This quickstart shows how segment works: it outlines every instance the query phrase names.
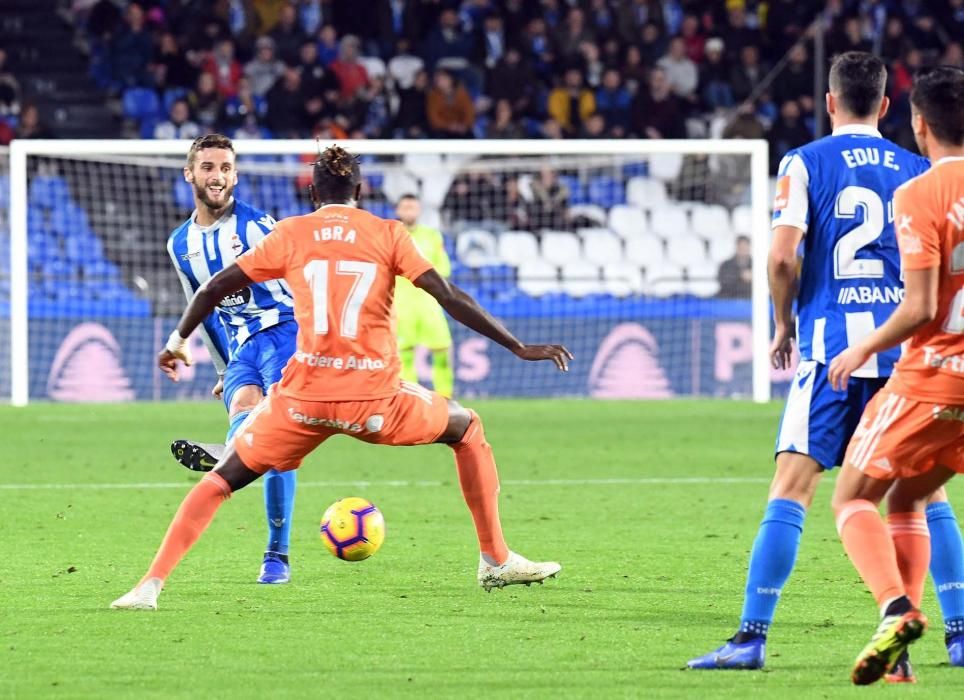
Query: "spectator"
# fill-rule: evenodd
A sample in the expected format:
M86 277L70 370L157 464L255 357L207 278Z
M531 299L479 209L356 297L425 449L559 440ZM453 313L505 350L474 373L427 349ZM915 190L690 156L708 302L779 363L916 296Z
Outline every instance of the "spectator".
M802 3L797 0L770 0L767 15L767 36L773 47L774 51L773 55L784 55L802 36L805 28L812 20L818 8L817 4Z
M485 69L491 71L502 61L508 49L508 43L504 28L502 17L494 12L486 16L480 38L480 62L484 65Z
M504 99L509 101L514 113L520 115L528 113L531 107L535 77L527 65L523 63L521 54L517 48L509 48L502 59L493 70L487 82L490 87L488 92L491 98L496 101Z
M511 104L507 99L502 99L495 103L494 118L490 123L486 131L486 138L493 139L519 139L524 137L524 133L522 128L514 117Z
M628 0L617 5L617 25L620 38L624 44L632 44L638 40L646 25L651 25L656 28L665 25L661 0ZM663 54L661 50L654 59Z
M758 28L751 27L747 20L746 8L742 4L734 3L727 3L728 7L726 26L721 32L726 38L727 48L729 52L728 61L733 63L746 47L751 46L759 48L763 43L763 38Z
M936 61L943 51L944 42L938 32L936 21L933 15L926 13L914 19L913 26L911 30L914 46L922 52L928 61ZM954 38L960 38L960 34Z
M345 35L340 42L339 58L331 64L330 68L339 81L342 97L349 100L353 98L357 92L368 85L368 75L364 66L358 60L360 55L361 41L353 35Z
M114 36L110 44L110 57L111 73L115 86L119 88L149 84L148 68L153 54L153 41L145 26L145 12L139 4L133 3L128 6L121 31Z
M494 208L494 217L497 221L502 222L512 230L525 230L529 228L528 210L529 206L525 199L521 196L518 179L514 177L508 177L504 184L504 189L501 196L497 197L496 204Z
M494 184L489 175L476 171L470 171L455 178L443 202L442 209L452 222L480 222L492 219L498 210L498 198Z
M685 100L691 100L695 94L698 83L698 73L696 65L686 54L686 43L682 37L675 37L670 41L668 53L657 62L658 66L664 70L671 89L676 96Z
M188 94L188 102L197 123L207 132L217 131L217 126L223 111L224 103L217 91L214 77L209 73L201 73L198 77L198 81L195 90Z
M632 45L627 48L626 55L626 60L622 70L623 78L628 89L634 94L638 94L641 87L647 84L649 76L649 72L646 66L643 62L641 52L638 46Z
M801 108L796 100L787 100L781 106L779 119L772 125L767 136L770 146L770 175L776 175L781 158L789 151L807 143L812 139L812 134L801 121Z
M763 77L766 72L760 62L759 49L754 45L747 45L742 48L739 54L739 64L731 71L730 82L734 97L737 102L742 102L747 99Z
M713 111L732 107L734 103L733 91L729 81L730 71L725 58L724 43L722 39L715 37L709 39L705 45L705 61L700 69L699 93L704 109Z
M615 69L607 69L603 76L602 85L596 92L596 106L599 115L603 117L606 127L611 135L618 138L623 136L629 131L632 108L632 98L628 90L623 86L620 72Z
M37 106L32 103L27 103L22 106L20 114L19 122L15 131L17 139L45 139L53 137L51 133L44 124Z
M941 21L941 25L950 37L964 37L964 0L947 0L945 12Z
M399 40L404 39L411 43L417 40L420 35L419 28L419 8L416 0L376 0L375 13L377 17L377 36L383 59L388 60Z
M585 139L597 139L608 138L607 129L605 119L599 113L594 113L589 118L584 121L578 137Z
M242 69L234 54L234 42L229 39L223 39L217 43L215 49L204 62L203 70L215 77L216 89L222 98L230 98L236 95L238 82L242 75Z
M566 228L568 220L568 209L569 191L565 184L560 182L554 168L544 166L540 171L538 177L534 178L531 184L532 199L528 217L533 230L562 230Z
M333 72L326 70L319 60L317 45L314 41L306 40L300 48L298 62L295 67L301 72L303 90L308 96L322 97L327 101L333 103L337 101L340 88L339 81Z
M591 0L588 12L587 24L597 37L614 35L616 29L617 16L614 9L607 0Z
M0 47L0 117L18 113L20 97L21 92L19 83L13 73L7 70L6 65L7 53Z
M811 96L813 92L813 68L810 63L808 51L803 42L794 45L787 54L788 63L772 86L774 102L782 104L790 100L797 100L803 96Z
M657 66L650 73L648 89L637 95L633 105L632 130L642 138L659 139L685 138L685 130L682 110L678 100L672 93L665 71Z
M580 45L580 51L586 84L593 89L597 88L600 84L605 67L600 58L600 52L597 43L587 41Z
M297 8L298 22L301 29L308 35L314 35L318 30L325 19L330 17L332 13L329 0L300 0Z
M682 23L680 36L684 42L686 56L694 63L698 65L702 63L704 59L705 45L706 37L701 33L699 19L695 14L687 14L684 18Z
M396 138L423 138L427 136L426 127L428 120L427 114L428 82L428 73L421 69L416 75L411 86L398 90L398 104L393 125Z
M299 25L297 9L292 3L287 3L282 6L278 16L278 21L270 35L274 41L278 55L287 65L292 65L297 62L298 53L306 38Z
M940 62L943 65L947 65L956 67L960 69L964 69L964 49L962 49L962 44L958 41L950 41L947 45Z
M563 84L555 88L549 95L547 110L550 116L559 123L565 133L570 136L576 135L582 128L584 121L596 111L595 99L591 90L584 86L582 72L577 68L569 68L564 75Z
M745 235L739 235L736 240L736 248L734 256L721 264L718 273L718 279L720 286L718 296L722 298L747 298L751 297L752 281L752 269L751 246L750 238Z
M558 51L558 55L564 60L571 61L577 57L584 42L594 42L594 37L592 33L585 25L585 13L578 7L572 7L566 17L565 25L556 32L555 39L555 45Z
M338 58L339 50L339 44L335 27L329 24L322 27L318 35L318 48L320 60L323 66L327 67Z
M285 70L284 63L275 57L275 42L269 37L260 37L255 44L256 53L254 58L244 66L244 76L248 79L252 93L256 96L261 97L265 96L283 74Z
M665 54L667 45L665 39L659 26L652 22L648 22L643 27L640 40L638 46L641 56L642 62L647 65L653 65ZM631 45L636 46L635 42Z
M428 93L426 107L430 132L436 138L471 138L475 120L475 111L471 98L464 86L456 82L452 74L444 70L438 70L435 74L432 88Z
M222 121L228 126L238 128L245 123L248 117L253 115L259 120L265 116L267 107L265 98L256 96L251 89L250 84L247 78L242 77L239 81L236 95L225 101Z
M609 37L602 43L602 58L603 62L607 68L614 68L618 69L624 64L623 48L616 37Z
M869 52L873 48L871 42L864 38L859 17L852 16L845 19L842 27L831 33L828 39L828 49L831 54L837 54L849 51L860 51Z
M170 32L165 32L161 35L158 47L153 60L153 67L155 78L155 84L160 88L188 88L196 82L196 69L188 62L180 48L176 37Z
M306 107L306 96L302 88L300 72L295 68L286 66L283 76L269 92L267 96L267 124L277 138L299 138L309 129L309 118Z
M898 16L891 16L887 21L881 44L881 58L889 65L900 58L910 47L910 42L905 30L902 19Z
M180 99L174 101L170 109L168 119L157 124L153 133L154 139L186 139L193 140L201 134L200 128L197 123L191 121L189 106L186 100Z
M425 37L423 57L430 69L434 68L436 63L444 59L460 59L467 66L472 53L471 43L468 36L462 30L457 12L451 8L445 8L440 13L437 26Z
M563 139L565 136L562 127L555 119L549 118L540 124L538 130L539 137L545 139Z
M0 118L0 146L7 146L16 137L16 133L6 120Z
M364 99L365 112L362 127L362 132L366 138L385 138L389 136L389 130L391 123L390 107L384 79L380 77L371 78L369 89L365 92Z
M539 17L533 17L528 24L522 44L523 48L523 56L533 67L538 76L547 80L551 77L552 70L555 58L554 48L547 31L545 19Z

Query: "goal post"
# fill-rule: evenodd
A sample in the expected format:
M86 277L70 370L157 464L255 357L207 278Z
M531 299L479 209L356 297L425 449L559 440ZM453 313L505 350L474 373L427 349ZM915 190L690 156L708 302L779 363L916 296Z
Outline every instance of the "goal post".
M636 398L668 396L746 396L763 403L785 377L774 376L769 365L770 310L766 276L770 196L767 143L761 140L424 141L358 140L339 144L363 158L364 206L383 216L393 216L394 200L411 189L422 197L427 222L442 229L455 263L454 277L525 338L574 344L584 374L570 383L508 362L494 350L455 329L456 392L468 396L582 396ZM6 300L8 367L0 360L0 388L7 384L11 403L19 407L33 400L114 400L200 397L211 372L199 366L194 388L172 391L151 363L159 339L165 337L184 302L165 248L167 234L190 214L190 191L179 176L190 142L125 140L16 140L9 148L9 247ZM240 176L237 196L278 217L310 211L303 189L320 144L311 140L236 140ZM751 238L752 267L749 299L720 299L716 270L740 234ZM419 354L419 369L425 373L428 359ZM566 195L544 201L547 190Z

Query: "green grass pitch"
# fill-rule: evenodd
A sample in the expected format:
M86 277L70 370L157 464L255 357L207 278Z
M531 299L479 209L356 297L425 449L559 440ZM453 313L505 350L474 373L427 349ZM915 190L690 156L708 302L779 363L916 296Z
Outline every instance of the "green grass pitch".
M469 402L481 412L503 476L502 516L509 545L531 558L557 558L564 566L561 576L545 585L484 593L475 582L477 552L470 518L458 490L451 455L446 447L382 449L336 437L310 457L300 472L293 532L293 582L276 588L254 584L266 535L261 490L257 484L231 498L200 542L170 578L156 614L107 609L143 573L182 495L197 478L171 461L167 444L177 436L216 440L226 425L218 404L91 406L41 405L0 411L4 439L0 485L0 552L0 698L71 697L100 698L401 696L468 697L856 697L879 693L949 698L960 695L964 671L947 667L938 608L930 588L924 604L935 625L913 651L920 683L916 687L856 689L849 686L849 664L875 627L876 609L836 539L828 504L832 483L823 483L808 521L797 570L786 589L770 639L768 669L759 673L681 671L688 657L710 650L732 632L739 615L747 554L764 506L779 406L722 401L632 403L575 401ZM346 563L329 556L318 540L318 520L327 504L348 494L369 497L385 512L387 540L379 555L363 563ZM951 498L961 505L964 488L952 483Z

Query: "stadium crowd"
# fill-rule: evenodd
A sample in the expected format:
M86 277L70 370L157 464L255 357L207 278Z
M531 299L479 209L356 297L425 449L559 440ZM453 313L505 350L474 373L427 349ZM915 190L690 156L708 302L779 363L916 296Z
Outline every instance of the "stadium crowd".
M101 85L117 96L132 95L124 104L142 137L189 138L205 131L224 131L236 138L315 136L327 138L448 138L767 137L775 156L813 137L814 112L812 52L808 29L823 3L779 0L368 0L74 0L73 12L89 43L92 73ZM874 50L885 58L891 70L890 96L895 105L884 129L902 141L912 72L934 62L963 65L964 0L830 0L824 7L828 57L848 49ZM16 97L16 79L4 74L0 55L0 109ZM34 110L17 135L46 134ZM784 63L775 81L762 83L774 64Z

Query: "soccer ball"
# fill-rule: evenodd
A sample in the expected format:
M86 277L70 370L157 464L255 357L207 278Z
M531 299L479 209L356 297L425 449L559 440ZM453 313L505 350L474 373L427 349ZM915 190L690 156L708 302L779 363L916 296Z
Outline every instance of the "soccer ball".
M322 519L320 531L322 542L334 556L347 561L358 561L366 559L376 553L384 541L385 527L383 515L370 501L359 497L350 497L336 501L325 512Z

